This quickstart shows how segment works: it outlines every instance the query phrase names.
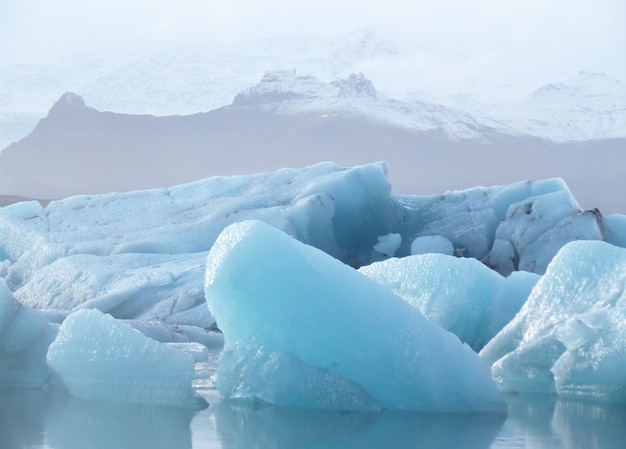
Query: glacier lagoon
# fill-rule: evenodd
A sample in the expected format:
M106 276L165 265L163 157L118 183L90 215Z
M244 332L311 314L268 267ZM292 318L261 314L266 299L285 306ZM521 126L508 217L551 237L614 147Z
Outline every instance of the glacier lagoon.
M186 423L157 439L175 438L175 447L187 447L190 434L204 435L221 448L266 438L275 447L299 437L304 446L353 444L357 441L393 441L413 447L432 428L448 429L431 438L450 438L450 428L469 430L465 439L480 448L494 444L523 410L552 409L552 420L574 421L589 412L591 423L619 422L621 397L622 311L624 216L581 210L563 182L557 179L442 194L437 196L397 196L391 192L382 163L346 169L330 164L245 177L215 178L169 189L71 198L42 207L33 201L0 209L0 373L7 435L12 435L14 411L35 402L45 409L78 408L83 418L106 423L106 415L144 420L132 427L149 428L169 413ZM353 268L377 266L386 280L404 274L384 287ZM195 391L209 407L187 399L195 362ZM425 239L447 254L422 254ZM151 440L123 431L137 448ZM565 294L582 299L571 307L558 301ZM149 395L140 385L148 380L152 390L179 393ZM222 338L227 345L220 363L209 355L221 350ZM231 424L194 427L202 419ZM459 310L469 325L459 331ZM559 399L553 396L584 398L587 402ZM524 391L541 391L544 395L532 398ZM432 274L411 279L410 271ZM56 433L44 426L45 439Z
M312 448L371 448L392 447L400 449L419 448L512 449L532 448L543 449L621 449L626 438L626 406L558 398L553 396L521 394L507 397L508 411L507 416L495 414L397 413L351 413L275 407L257 408L217 403L197 413L187 408L155 407L85 400L61 394L56 395L32 389L1 389L0 394L0 447L7 449L68 449L73 448L162 449L248 449L252 447L273 449Z

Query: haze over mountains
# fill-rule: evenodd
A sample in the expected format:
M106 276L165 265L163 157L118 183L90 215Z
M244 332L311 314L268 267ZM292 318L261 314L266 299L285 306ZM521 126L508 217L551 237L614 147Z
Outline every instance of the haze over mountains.
M508 109L501 105L490 107L461 100L455 105L443 105L416 100L397 101L379 93L371 82L361 74L324 83L312 76L301 76L292 71L267 72L258 84L237 94L230 105L203 113L181 116L133 115L99 111L88 106L78 94L64 93L30 135L0 152L0 194L49 199L84 193L100 193L167 186L209 176L251 173L289 166L299 167L330 159L346 166L387 159L390 163L390 178L394 192L428 194L477 185L503 184L528 179L563 177L584 208L598 207L605 212L625 212L620 193L626 185L620 174L626 139L626 90L623 84L604 75L583 73L565 83L547 86Z

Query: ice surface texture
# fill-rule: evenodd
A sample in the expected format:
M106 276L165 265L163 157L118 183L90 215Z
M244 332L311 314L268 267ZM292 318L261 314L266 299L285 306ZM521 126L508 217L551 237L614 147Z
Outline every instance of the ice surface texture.
M597 211L582 212L563 181L556 179L498 187L480 187L430 196L401 196L391 193L384 164L372 164L345 169L331 162L300 169L287 169L256 175L212 178L164 189L68 198L43 207L37 202L24 202L0 209L0 383L9 386L40 386L48 381L50 372L45 362L46 351L64 317L82 309L97 309L133 326L145 335L162 342L195 342L207 345L220 344L212 308L206 308L204 286L206 256L220 233L229 225L249 219L259 220L352 266L359 267L394 256L404 257L416 252L435 250L475 259L505 274L522 269L542 274L558 250L571 240L596 239L626 247L625 216L604 217ZM481 285L486 288L496 273L480 274L477 268L459 275L458 307L477 307L488 315L471 314L467 329L452 323L459 312L452 307L440 309L443 300L429 295L431 315L477 349L510 317L521 298L506 301L487 295L475 303ZM280 377L284 366L299 367L305 378L324 379L326 385L342 383L342 388L366 408L387 407L369 390L340 374L304 361L291 352L263 352L250 359L247 372L264 371ZM453 266L441 259L443 266L432 265L432 275L443 274ZM358 312L377 319L380 309L362 309ZM315 388L300 392L308 401L317 394ZM382 328L371 322L371 338ZM485 281L473 282L473 273ZM507 283L525 276L516 274ZM274 264L286 265L273 256Z
M439 411L501 411L506 407L479 357L455 337L428 320L418 311L380 285L319 250L304 244L261 222L249 221L229 226L219 237L208 255L205 293L208 303L225 335L224 355L220 363L217 386L225 397L254 399L281 405L334 409L361 410L389 409Z
M516 272L505 278L474 259L456 257L435 253L390 259L372 264L360 269L362 273L382 284L409 303L417 308L428 318L456 335L478 352L505 325L513 318L526 300L539 275L526 272Z
M626 357L626 297L624 290L626 279L626 251L604 242L581 241L568 244L557 255L551 263L546 273L537 284L519 314L482 350L482 356L492 367L493 376L504 388L524 391L557 392L560 396L626 402L626 365L624 361Z
M59 376L67 389L75 396L88 399L167 406L199 407L202 401L195 396L191 383L194 375L194 360L192 356L174 347L170 347L146 337L129 325L94 309L84 309L71 314L61 325L58 336L50 346L47 355L47 362Z
M48 346L56 336L57 326L50 323L48 318L43 312L26 307L15 301L4 280L0 278L0 388L11 387L39 387L45 384L50 376L50 370L46 364L45 357Z

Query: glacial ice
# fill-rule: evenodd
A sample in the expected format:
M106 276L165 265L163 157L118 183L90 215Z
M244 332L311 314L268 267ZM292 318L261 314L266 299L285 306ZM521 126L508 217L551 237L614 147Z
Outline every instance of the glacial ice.
M45 357L49 345L55 338L57 331L57 326L50 322L45 313L22 305L14 299L5 282L0 277L0 388L15 387L41 387L47 382L50 376L50 370L46 364Z
M540 392L557 392L560 396L619 402L626 402L626 366L623 361L626 356L626 297L624 290L626 279L626 250L604 242L592 241L577 241L564 246L550 264L546 272L533 289L527 301L518 314L481 352L482 357L491 367L494 378L503 389Z
M512 319L522 306L540 276L533 273L516 272L505 278L476 260L468 258L458 258L443 254L432 253L390 259L359 268L360 272L385 286L419 310L428 318L459 337L461 341L478 351Z
M446 237L439 235L423 235L415 238L411 244L410 251L411 255L434 253L438 253L452 255L454 254L454 248L451 242Z
M146 337L129 325L94 309L83 309L69 315L60 327L58 336L50 346L46 358L49 365L60 377L62 383L73 396L87 399L166 406L199 407L202 401L195 396L192 384L194 373L194 360L193 356L175 347L168 346Z
M506 407L479 357L454 336L428 320L418 311L386 289L346 265L313 247L306 245L259 221L249 221L231 225L222 232L209 253L205 290L207 302L225 336L225 347L218 371L217 387L226 398L258 400L279 405L354 410L388 409L438 411L502 411Z
M436 286L437 274L453 276L457 292L444 308L443 295L407 290L413 281L407 278L389 288L405 287L400 296L429 298L419 308L478 350L516 312L536 276L525 272L543 273L556 253L570 241L590 239L626 247L626 215L603 216L599 211L581 211L564 182L557 179L469 189L428 196L393 195L387 179L385 163L343 168L330 162L301 169L285 169L256 175L212 178L164 189L66 198L43 206L36 202L24 202L0 208L0 386L19 387L42 386L50 382L50 369L44 357L63 320L82 309L96 309L160 342L199 343L208 346L222 345L223 335L217 331L213 307L207 307L204 286L207 256L219 234L229 225L250 219L259 220L355 268L395 257L410 265L413 253L440 252L458 257L420 256L433 263L429 282ZM286 366L296 366L303 377L341 388L366 409L386 406L371 391L336 373L282 351L261 352L247 362L248 388L262 380L249 378L257 371L282 376ZM548 390L571 391L586 375L569 354L547 369ZM596 311L577 318L558 332L559 338L586 335L578 321L595 332L598 321L607 329L618 322L618 315L605 316ZM346 398L320 398L312 388L293 401L313 405L315 400L345 402ZM498 345L505 347L507 327L482 351L484 357ZM378 319L379 309L358 311L372 320ZM492 365L510 351L498 351L498 355L486 358ZM463 313L469 318L463 326L451 322ZM372 323L370 340L381 332L381 326ZM504 279L479 264L478 260L503 275ZM481 286L488 294L476 303ZM606 329L604 342L614 337ZM283 267L277 254L271 260ZM371 349L360 344L364 355ZM556 338L556 348L565 344Z

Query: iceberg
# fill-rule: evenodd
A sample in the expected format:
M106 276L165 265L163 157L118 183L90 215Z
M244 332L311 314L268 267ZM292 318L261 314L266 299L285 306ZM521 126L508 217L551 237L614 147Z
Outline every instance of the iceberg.
M425 318L421 313L385 288L348 266L317 249L299 242L282 232L259 221L246 221L229 226L220 235L208 255L205 294L207 302L225 336L224 351L218 369L216 385L226 399L245 399L281 405L342 410L371 410L380 409L456 412L478 411L501 412L507 407L480 358L456 337Z
M74 397L104 401L182 407L199 407L203 401L195 396L192 386L195 366L193 356L175 347L171 347L148 338L129 325L95 309L83 309L69 315L60 327L58 336L49 347L46 358L49 365L59 377L62 383Z
M443 254L432 253L390 259L359 268L360 272L385 286L419 310L428 318L459 337L461 341L478 351L500 331L518 312L526 300L532 288L539 279L539 275L527 272L515 272L506 278L474 259L466 258L458 258Z
M563 397L574 397L601 401L626 402L626 388L624 382L626 375L626 335L624 328L626 321L626 297L624 290L626 279L626 250L604 242L592 241L570 242L560 250L532 291L529 298L515 318L482 350L481 356L491 367L493 377L503 389L550 393L554 392Z
M16 387L29 388L41 387L48 381L51 374L45 358L49 344L53 341L57 333L57 326L51 322L44 312L24 306L14 299L4 280L0 278L0 388Z
M107 314L114 323L128 325L157 342L215 347L224 344L220 328L229 321L216 319L212 305L207 306L205 285L207 257L219 235L230 225L256 219L337 260L346 279L337 281L337 288L346 293L349 284L358 292L372 288L394 304L401 300L387 290L391 289L408 301L421 296L423 305L409 308L408 317L421 311L478 350L515 314L536 276L525 272L542 274L561 247L574 240L604 240L618 246L626 246L626 216L603 216L598 210L581 211L563 180L556 179L446 192L440 195L396 195L391 191L384 162L347 168L328 162L300 169L288 169L254 175L210 178L187 184L152 190L72 197L42 205L32 200L0 208L0 387L42 387L50 384L52 375L45 356L62 323L79 312L92 309ZM247 382L236 393L268 398L262 377L252 378L257 372L297 385L300 378L315 382L293 394L293 404L318 404L322 408L355 408L368 410L389 407L418 407L374 393L376 381L364 385L352 377L282 348L254 353L238 369ZM424 257L432 262L430 283L436 285L435 273L441 273L443 279L453 279L458 293L440 296L409 277L400 281L402 292L391 284L363 287L364 275L349 270L388 260L392 268L395 256L409 265L415 263L411 253L441 252L457 258ZM384 352L375 336L384 334L391 346L396 344L377 321L379 306L374 302L353 312L355 317L367 316L371 335L357 327L376 354ZM580 376L555 363L549 367L563 380L563 391ZM616 323L617 317L596 314L580 321L595 331L591 323ZM316 385L340 386L344 396L320 397ZM283 267L291 262L275 254L266 263ZM560 339L566 339L567 329L581 329L576 321L559 331ZM281 389L269 394L270 401L286 401ZM422 404L426 409L447 407L444 395L439 404ZM334 323L334 312L329 309L321 323ZM461 325L457 318L464 314L472 319ZM371 347L352 342L366 354ZM288 377L288 370L300 373L300 377ZM344 328L353 328L346 314ZM490 366L507 353L490 359ZM508 278L489 271L480 262ZM444 333L444 343L453 337ZM354 363L354 371L365 363ZM477 299L482 287L485 295Z

